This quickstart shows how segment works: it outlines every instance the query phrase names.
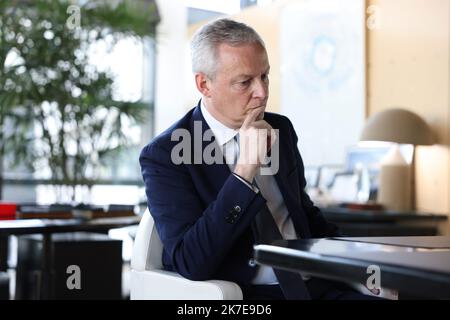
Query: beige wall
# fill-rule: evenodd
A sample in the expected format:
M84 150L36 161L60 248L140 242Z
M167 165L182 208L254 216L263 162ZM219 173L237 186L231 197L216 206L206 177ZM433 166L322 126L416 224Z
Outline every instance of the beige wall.
M449 52L450 32L450 0L368 0L368 5L374 5L377 12L379 29L367 30L367 56L368 60L367 93L367 109L369 115L393 106L400 106L419 114L431 125L438 139L438 144L433 147L417 147L416 162L416 205L419 210L449 214L450 210L450 147L450 102L449 98L450 78Z

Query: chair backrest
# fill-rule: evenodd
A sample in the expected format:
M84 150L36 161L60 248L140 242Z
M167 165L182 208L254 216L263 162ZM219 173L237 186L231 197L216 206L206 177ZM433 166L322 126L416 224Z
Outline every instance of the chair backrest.
M131 267L133 270L140 271L156 269L162 269L162 256L163 246L157 232L153 218L148 209L147 209L143 215L136 234L131 261Z

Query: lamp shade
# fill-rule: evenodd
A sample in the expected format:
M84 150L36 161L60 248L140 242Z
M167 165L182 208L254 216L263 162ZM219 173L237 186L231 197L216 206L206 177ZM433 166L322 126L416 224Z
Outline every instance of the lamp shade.
M426 122L418 115L410 111L399 108L392 108L377 113L368 119L364 127L360 140L363 141L384 141L395 142L401 144L426 145L431 145L435 143L432 131Z

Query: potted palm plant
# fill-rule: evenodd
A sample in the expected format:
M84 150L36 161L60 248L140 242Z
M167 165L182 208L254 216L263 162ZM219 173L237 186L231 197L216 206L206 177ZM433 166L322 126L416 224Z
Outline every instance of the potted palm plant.
M49 178L54 185L70 187L74 199L76 185L92 186L98 177L98 173L107 158L135 144L125 129L143 122L150 105L137 101L118 101L113 98L114 86L114 76L90 63L88 49L100 40L112 47L121 39L132 37L139 42L155 36L155 29L159 19L155 2L146 0L91 1L46 0L0 1L0 159L6 154L12 163L24 163L35 172L48 168L51 173Z

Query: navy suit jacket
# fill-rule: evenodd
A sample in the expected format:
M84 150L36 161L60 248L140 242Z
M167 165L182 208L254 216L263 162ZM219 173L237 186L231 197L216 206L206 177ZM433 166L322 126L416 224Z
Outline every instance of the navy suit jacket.
M171 160L172 148L180 142L171 140L172 132L177 129L186 129L193 137L194 131L194 121L201 121L203 132L209 128L201 113L201 108L197 106L191 110L180 120L145 146L140 155L140 164L145 185L149 211L154 218L156 227L164 247L162 261L166 270L173 270L191 280L221 279L236 282L241 285L249 284L256 271L249 261L252 257L254 240L251 228L251 222L266 202L261 193L256 193L232 174L227 164L174 164ZM296 230L302 238L318 238L339 235L336 226L327 222L305 192L304 166L297 147L297 137L290 121L284 116L266 112L263 118L275 129L279 129L279 169L275 177ZM212 142L204 141L202 148ZM237 205L242 209L238 212L234 209Z

